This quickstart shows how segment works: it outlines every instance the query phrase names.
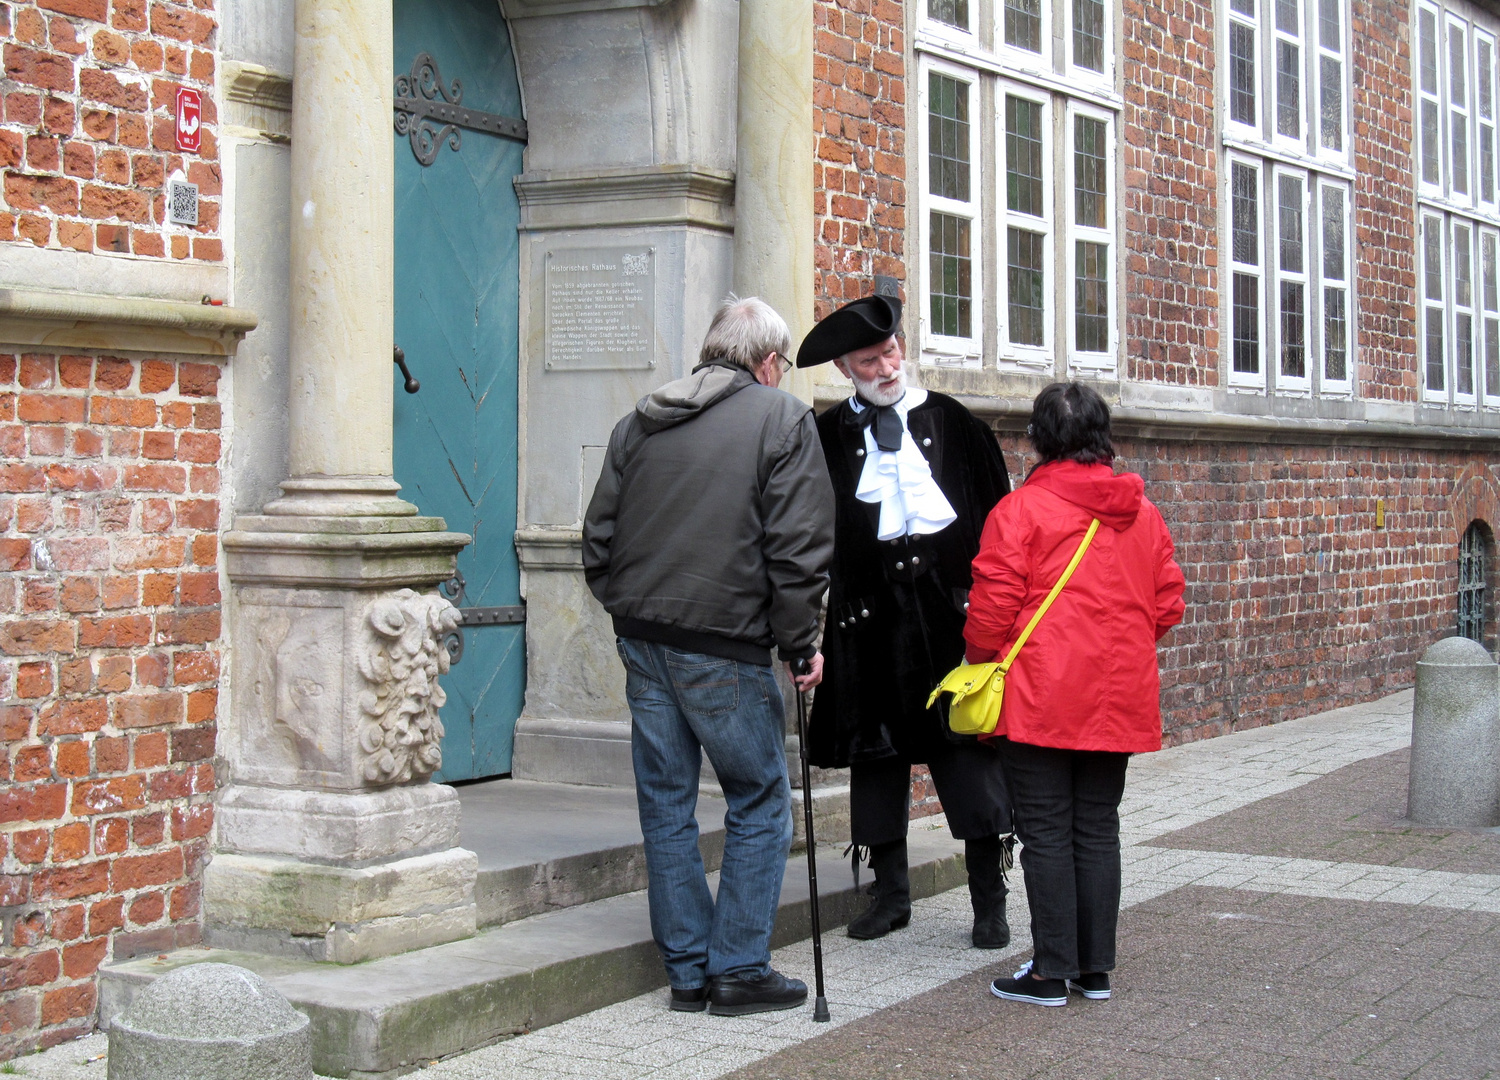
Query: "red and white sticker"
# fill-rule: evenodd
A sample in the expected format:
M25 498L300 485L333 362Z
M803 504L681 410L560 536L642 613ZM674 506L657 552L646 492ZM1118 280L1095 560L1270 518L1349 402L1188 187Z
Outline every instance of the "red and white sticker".
M177 90L175 135L177 150L187 152L198 152L201 141L201 96L199 91L190 88L182 87Z

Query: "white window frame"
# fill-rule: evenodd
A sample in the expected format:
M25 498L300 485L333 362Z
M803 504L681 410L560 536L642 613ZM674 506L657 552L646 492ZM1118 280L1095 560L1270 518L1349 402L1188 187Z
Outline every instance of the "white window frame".
M1054 70L1053 9L1058 0L1039 0L1040 35L1039 39L1040 51L1034 52L1009 44L1005 39L1005 0L994 0L995 40L995 50L1005 68L1013 67L1025 71L1050 75Z
M1472 135L1474 127L1469 103L1472 99L1469 74L1470 51L1469 24L1450 13L1445 13L1443 37L1440 52L1441 83L1446 107L1443 111L1443 134L1446 144L1445 159L1448 165L1448 197L1455 205L1468 207L1475 204L1474 179L1476 156ZM1456 33L1464 35L1459 46L1465 69L1457 74L1463 94L1463 102L1458 101L1453 92L1455 73L1452 66L1452 36ZM1462 173L1467 190L1460 191L1457 184L1460 169L1453 137L1456 120L1462 118L1466 132Z
M1471 82L1471 117L1476 159L1475 174L1472 179L1475 206L1495 208L1500 177L1497 173L1497 109L1500 105L1496 98L1496 63L1495 36L1474 24L1471 28L1471 61L1473 75ZM1483 181L1484 158L1482 132L1488 132L1490 145L1488 157L1490 173L1488 186ZM1482 110L1482 91L1488 91L1489 105L1487 118ZM1481 56L1488 56L1488 78L1483 78Z
M1265 123L1266 106L1263 71L1265 60L1265 52L1260 20L1267 3L1274 3L1274 0L1253 0L1257 14L1253 17L1234 10L1232 0L1226 0L1224 7L1226 14L1223 31L1224 51L1224 121L1226 129L1237 133L1243 138L1260 141ZM1230 49L1230 27L1237 23L1251 30L1254 47L1254 57L1251 67L1255 122L1248 124L1232 118L1233 70Z
M928 0L914 0L919 5L918 22L920 30L923 34L942 39L962 49L974 49L977 44L977 27L979 12L979 0L969 0L969 26L964 29L931 17L928 12Z
M1475 221L1467 217L1455 215L1447 221L1448 260L1449 275L1447 332L1448 336L1445 357L1446 376L1451 388L1451 401L1455 406L1473 408L1477 403L1482 376L1479 371L1478 353L1475 347L1479 339L1478 331L1481 326L1479 290L1482 284L1476 271L1480 231ZM1470 388L1467 392L1460 390L1457 344L1459 340L1458 326L1461 318L1466 315L1470 318L1469 348ZM1459 293L1460 248L1458 237L1460 229L1467 231L1466 257L1469 287L1469 300L1467 304L1461 303Z
M1309 13L1308 17L1313 45L1309 50L1313 70L1311 83L1315 105L1311 112L1315 119L1310 134L1318 158L1336 162L1352 161L1351 94L1353 83L1350 67L1352 60L1352 38L1349 25L1352 17L1352 4L1337 0L1339 15L1339 34L1338 51L1334 52L1324 44L1322 35L1321 0L1308 0ZM1322 66L1325 59L1337 60L1341 66L1340 99L1340 150L1334 150L1324 146L1322 128Z
M1416 173L1419 193L1439 199L1446 196L1449 170L1447 160L1448 148L1445 82L1446 66L1444 59L1443 29L1446 23L1443 11L1435 5L1421 2L1418 7L1414 39L1413 64L1413 84L1416 90L1417 106L1414 129L1414 142ZM1430 91L1422 86L1422 19L1424 15L1431 16L1434 40L1436 86ZM1423 117L1424 106L1432 108L1437 113L1436 149L1437 180L1429 182L1425 177L1425 155Z
M1233 389L1243 389L1264 392L1267 387L1267 372L1272 351L1269 347L1267 319L1268 279L1272 277L1267 266L1267 225L1265 216L1267 167L1262 160L1246 155L1227 155L1229 167L1225 171L1226 194L1222 205L1228 208L1226 217L1230 274L1226 308L1228 333L1224 336L1229 344L1227 371L1227 384ZM1253 276L1257 284L1257 370L1253 372L1236 371L1234 364L1234 279L1236 274ZM1235 165L1252 169L1255 179L1256 230L1255 249L1258 262L1253 266L1234 261L1233 178Z
M1114 165L1117 152L1116 116L1111 112L1070 100L1065 112L1066 128L1065 168L1067 208L1065 234L1066 242L1065 314L1069 372L1094 376L1112 374L1116 371L1119 342L1118 296L1119 256L1117 240L1118 196ZM1105 352L1084 352L1079 348L1077 338L1077 245L1079 241L1103 244L1107 249L1109 331ZM1103 122L1105 133L1106 185L1106 227L1085 226L1076 220L1076 125L1079 117Z
M1451 385L1448 306L1451 289L1448 264L1450 260L1447 215L1425 211L1419 217L1419 275L1418 297L1420 312L1419 368L1421 373L1423 402L1447 404ZM1445 385L1433 390L1428 377L1428 340L1430 324L1435 318L1442 331L1442 369ZM1435 230L1439 240L1439 279L1442 295L1435 303L1427 294L1429 229Z
M1067 25L1065 33L1065 65L1069 78L1107 90L1112 90L1114 85L1115 51L1114 46L1115 0L1103 0L1102 6L1103 18L1103 43L1104 65L1102 72L1076 64L1073 33L1076 0L1067 0ZM1050 4L1052 0L1043 0L1044 5Z
M917 222L921 263L920 338L923 361L948 366L981 367L983 355L984 311L983 256L985 184L982 171L980 140L983 83L977 71L925 56L918 66L918 118L920 199ZM930 176L930 75L934 73L951 78L970 86L969 125L970 201L966 203L932 194ZM970 220L971 300L970 337L937 334L931 319L931 214L936 211Z
M1271 171L1271 188L1269 199L1274 215L1274 227L1270 230L1268 267L1272 272L1272 288L1268 290L1272 300L1271 320L1275 349L1274 390L1279 394L1307 396L1311 393L1314 358L1318 353L1312 336L1313 306L1311 294L1313 245L1309 242L1310 176L1305 170L1276 164ZM1284 321L1281 305L1281 293L1283 284L1301 284L1303 292L1302 326L1303 376L1287 375L1282 368ZM1300 189L1302 270L1287 270L1281 263L1282 222L1281 182L1283 178L1295 179Z
M1270 96L1269 132L1271 145L1299 154L1306 154L1309 140L1308 77L1309 73L1308 46L1308 8L1315 5L1306 0L1293 0L1298 6L1299 17L1296 33L1282 30L1277 23L1276 0L1262 0L1269 21L1269 39L1271 47L1266 58ZM1279 117L1281 104L1278 74L1280 44L1283 40L1294 43L1298 50L1298 92L1296 106L1299 128L1295 137L1282 134L1279 129Z
M1477 375L1480 381L1481 404L1487 409L1500 409L1500 371L1492 380L1487 359L1487 346L1492 327L1500 350L1500 231L1493 227L1481 227L1478 231L1480 247L1479 268L1479 302L1482 331ZM1492 255L1488 279L1484 277L1485 265L1483 250L1486 245L1490 246Z
M995 89L997 166L996 172L997 268L999 283L997 298L999 332L997 346L999 365L1002 370L1055 371L1054 341L1057 306L1057 281L1055 247L1055 215L1054 198L1057 164L1051 95L1027 84L999 79ZM1041 106L1042 158L1044 169L1041 183L1043 204L1041 216L1036 217L1009 209L1007 191L1006 98L1011 96L1035 103ZM1010 339L1008 252L1008 231L1012 225L1043 236L1043 340L1040 346L1013 343Z
M1346 182L1316 175L1314 205L1316 220L1309 230L1317 239L1317 343L1316 366L1319 392L1325 395L1349 396L1353 394L1355 362L1357 351L1357 326L1355 316L1356 294L1353 267L1352 205L1353 197L1352 186ZM1342 288L1344 292L1345 324L1345 378L1331 379L1327 373L1327 293L1329 288ZM1327 276L1327 258L1324 249L1326 204L1323 198L1324 190L1338 190L1342 196L1343 266L1343 280Z

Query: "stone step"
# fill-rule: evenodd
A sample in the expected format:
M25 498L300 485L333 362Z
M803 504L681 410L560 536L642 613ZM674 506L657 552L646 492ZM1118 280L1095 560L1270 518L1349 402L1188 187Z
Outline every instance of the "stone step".
M134 992L160 975L186 964L213 961L237 964L257 972L311 1018L314 1069L323 1076L368 1080L396 1076L425 1062L558 1022L666 985L663 968L651 938L645 892L634 892L551 911L486 930L471 939L348 966L210 949L184 949L155 958L130 961L101 968L99 1014L102 1025L127 1006ZM955 887L965 881L961 844L936 831L914 827L909 842L913 898L920 898ZM839 845L819 846L821 912L825 931L844 925L866 903L855 892ZM798 855L788 861L774 938L776 947L804 938L811 932L805 857ZM811 970L791 973L811 980Z
M646 868L634 788L595 787L505 779L457 787L462 810L459 845L477 853L479 861L476 897L480 927L493 926L646 888ZM815 827L820 843L846 841L848 833L848 786L814 789ZM706 790L699 799L700 847L707 870L717 870L722 857L724 800ZM796 844L801 848L803 828L799 791L793 791Z

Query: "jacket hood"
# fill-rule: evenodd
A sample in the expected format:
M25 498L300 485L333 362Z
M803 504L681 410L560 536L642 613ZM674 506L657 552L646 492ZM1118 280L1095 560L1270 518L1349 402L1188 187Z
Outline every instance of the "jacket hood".
M1144 483L1142 477L1133 473L1114 474L1111 466L1103 464L1087 465L1065 460L1038 465L1028 477L1025 484L1042 488L1081 508L1115 531L1123 531L1134 523L1144 499Z
M756 381L750 372L735 366L711 363L699 367L686 377L661 386L638 402L636 408L642 429L651 434L693 419L721 401Z

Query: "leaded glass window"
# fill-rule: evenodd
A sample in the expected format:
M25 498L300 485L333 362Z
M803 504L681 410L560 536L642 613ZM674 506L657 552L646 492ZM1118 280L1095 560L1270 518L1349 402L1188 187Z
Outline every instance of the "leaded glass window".
M970 200L970 164L969 83L934 72L929 77L929 184L933 194L962 201Z
M967 219L934 211L930 216L930 315L933 332L950 337L968 338L973 336L972 317L973 288L972 279L971 222Z
M1041 0L1004 0L1004 40L1007 45L1035 53L1041 53Z
M927 0L927 12L930 19L965 30L969 29L969 7L968 0Z

